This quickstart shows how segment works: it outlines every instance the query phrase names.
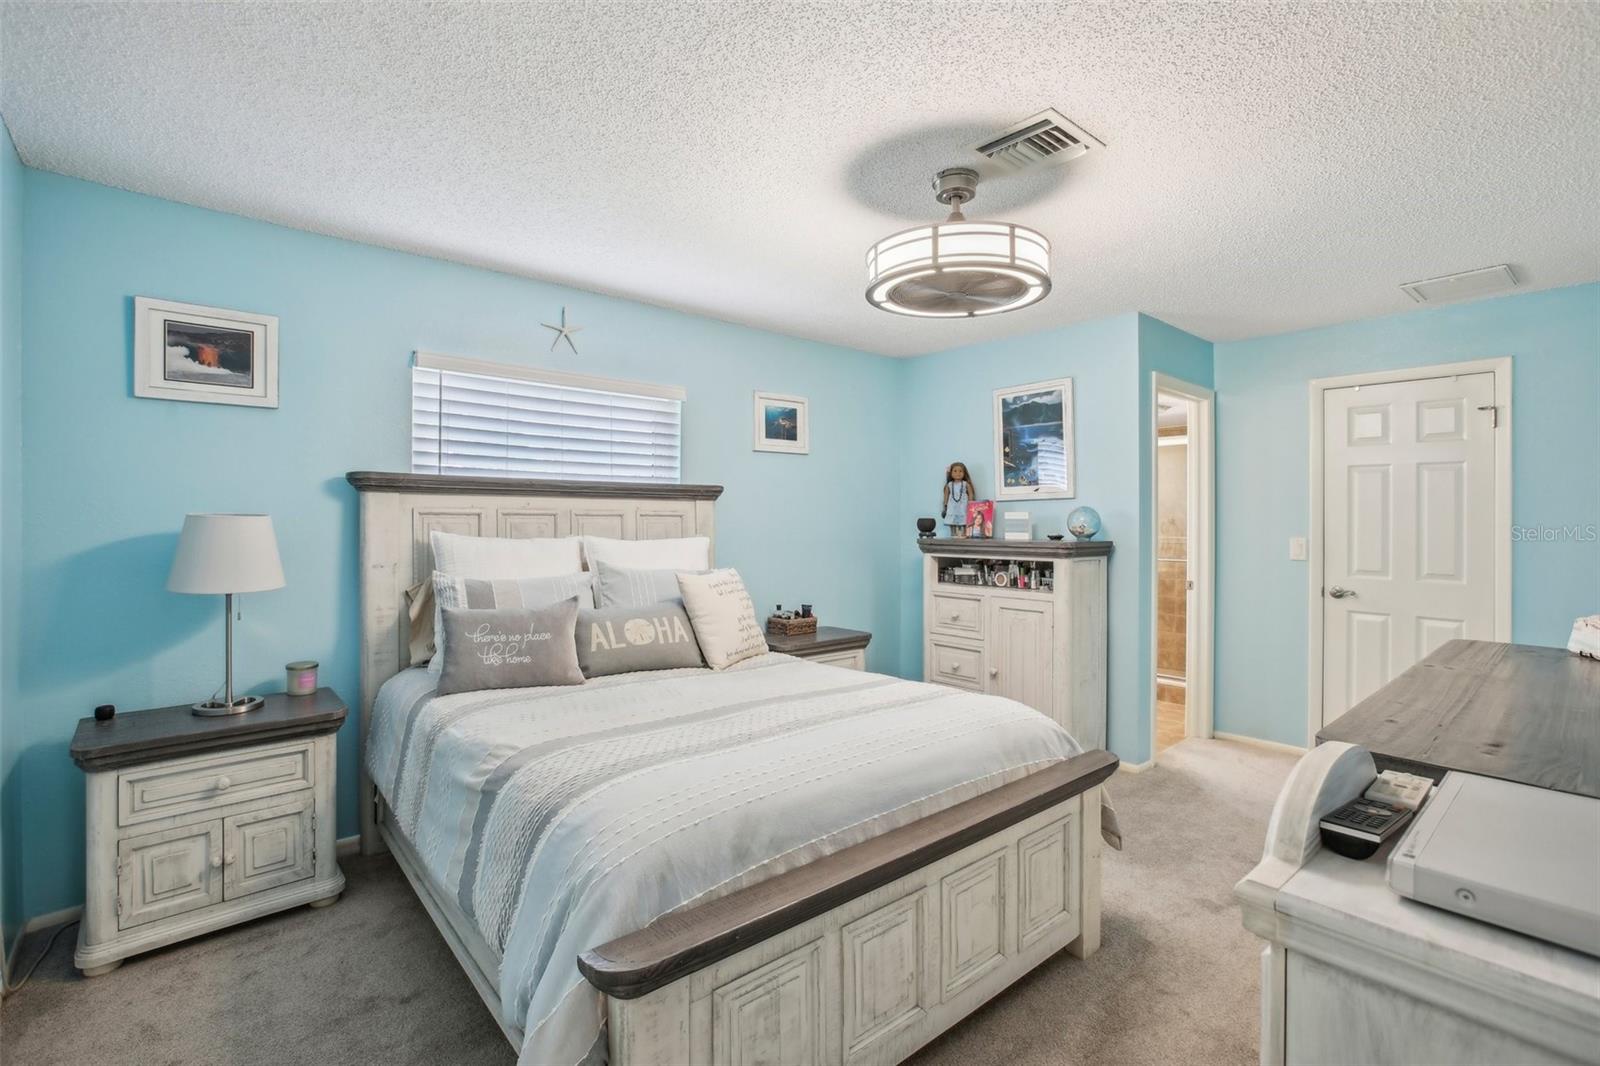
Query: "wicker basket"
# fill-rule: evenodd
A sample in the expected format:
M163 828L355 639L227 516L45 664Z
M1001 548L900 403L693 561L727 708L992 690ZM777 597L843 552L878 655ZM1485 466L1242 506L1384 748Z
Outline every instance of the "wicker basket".
M769 616L766 624L767 632L775 634L789 636L816 633L818 624L815 616L800 618L782 618L775 616Z

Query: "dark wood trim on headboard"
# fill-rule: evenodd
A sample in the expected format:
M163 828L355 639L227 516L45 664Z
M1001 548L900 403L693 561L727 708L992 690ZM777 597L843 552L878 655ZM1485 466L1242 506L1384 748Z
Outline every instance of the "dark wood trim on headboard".
M346 474L348 482L361 492L382 492L598 498L717 500L723 492L723 486L650 482L611 482L565 481L477 476L354 471Z
M606 995L620 999L636 998L806 921L1104 782L1116 769L1120 760L1108 752L1096 749L1056 763L1016 781L866 841L726 895L659 918L647 927L579 955L578 966L584 977Z

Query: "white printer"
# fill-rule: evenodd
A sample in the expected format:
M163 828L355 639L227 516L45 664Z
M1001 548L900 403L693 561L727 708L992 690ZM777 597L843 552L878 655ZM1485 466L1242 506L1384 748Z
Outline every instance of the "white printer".
M1600 957L1600 799L1454 771L1448 773L1388 858L1387 877L1392 888L1402 896Z

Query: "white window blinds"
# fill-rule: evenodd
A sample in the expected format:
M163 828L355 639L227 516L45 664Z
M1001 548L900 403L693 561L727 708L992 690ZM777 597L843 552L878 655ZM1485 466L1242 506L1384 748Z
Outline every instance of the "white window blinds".
M568 480L680 482L682 389L524 368L418 352L412 376L412 472Z

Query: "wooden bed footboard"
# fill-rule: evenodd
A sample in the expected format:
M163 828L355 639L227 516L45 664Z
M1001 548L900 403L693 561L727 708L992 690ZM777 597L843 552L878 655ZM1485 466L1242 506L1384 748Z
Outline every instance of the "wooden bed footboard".
M661 919L649 927L584 953L578 962L585 977L608 997L610 1059L613 1066L686 1063L887 1064L899 1062L1063 948L1082 958L1098 949L1100 925L1100 786L1119 764L1115 756L1095 750L936 814L737 892Z

